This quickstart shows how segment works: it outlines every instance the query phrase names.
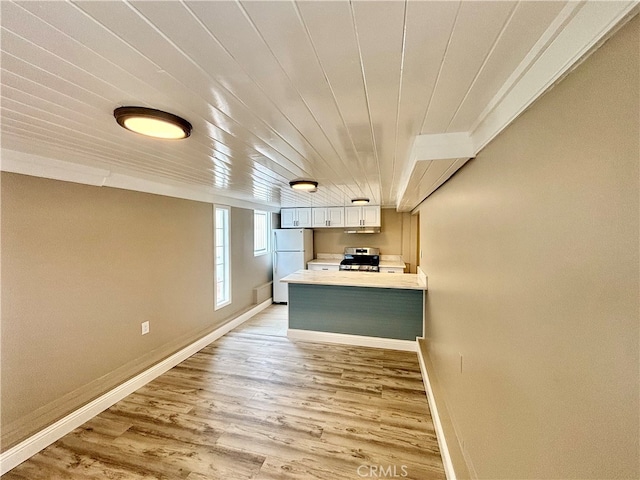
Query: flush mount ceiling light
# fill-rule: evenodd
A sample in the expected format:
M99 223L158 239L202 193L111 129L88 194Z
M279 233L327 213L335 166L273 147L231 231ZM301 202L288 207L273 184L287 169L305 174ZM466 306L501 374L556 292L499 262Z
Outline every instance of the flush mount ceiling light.
M119 125L133 132L156 138L167 139L181 139L189 137L191 133L192 127L190 123L182 118L170 113L145 107L127 106L114 109L114 116Z
M353 205L364 205L369 204L370 201L369 198L354 198L356 199L352 199L351 201Z
M295 180L289 182L290 187L296 190L311 192L315 192L317 190L318 182L310 180Z

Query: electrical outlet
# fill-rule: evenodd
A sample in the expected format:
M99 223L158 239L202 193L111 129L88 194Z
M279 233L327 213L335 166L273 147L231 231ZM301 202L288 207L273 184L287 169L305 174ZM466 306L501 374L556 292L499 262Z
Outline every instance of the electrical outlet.
M150 326L149 321L146 321L141 324L141 334L143 335L148 334L150 330Z

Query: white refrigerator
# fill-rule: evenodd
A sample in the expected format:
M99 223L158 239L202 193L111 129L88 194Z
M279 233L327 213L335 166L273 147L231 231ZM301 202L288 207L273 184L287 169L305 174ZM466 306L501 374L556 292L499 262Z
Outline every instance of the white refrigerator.
M273 301L277 303L284 303L288 302L288 284L280 282L280 279L300 269L306 269L307 262L313 259L313 230L309 229L275 229L273 232Z

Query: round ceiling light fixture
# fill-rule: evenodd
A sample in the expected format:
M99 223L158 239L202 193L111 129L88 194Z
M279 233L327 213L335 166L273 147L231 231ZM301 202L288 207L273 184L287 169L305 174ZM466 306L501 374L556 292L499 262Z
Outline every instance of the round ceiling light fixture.
M183 139L189 137L191 133L192 126L189 122L182 118L173 114L159 110L144 107L132 106L123 106L115 109L113 113L116 120L122 127L133 132L147 136L164 139Z
M289 182L290 187L295 190L310 192L315 192L318 186L318 182L311 180L294 180Z
M364 205L369 204L370 201L369 198L354 198L356 199L352 199L351 201L353 205Z

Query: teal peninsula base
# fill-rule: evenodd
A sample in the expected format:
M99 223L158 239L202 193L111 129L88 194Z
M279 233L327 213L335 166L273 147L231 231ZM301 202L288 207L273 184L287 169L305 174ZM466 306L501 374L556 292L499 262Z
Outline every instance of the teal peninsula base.
M424 290L420 289L385 288L374 288L354 286L289 283L289 328L294 329L413 341L423 335L423 304Z

